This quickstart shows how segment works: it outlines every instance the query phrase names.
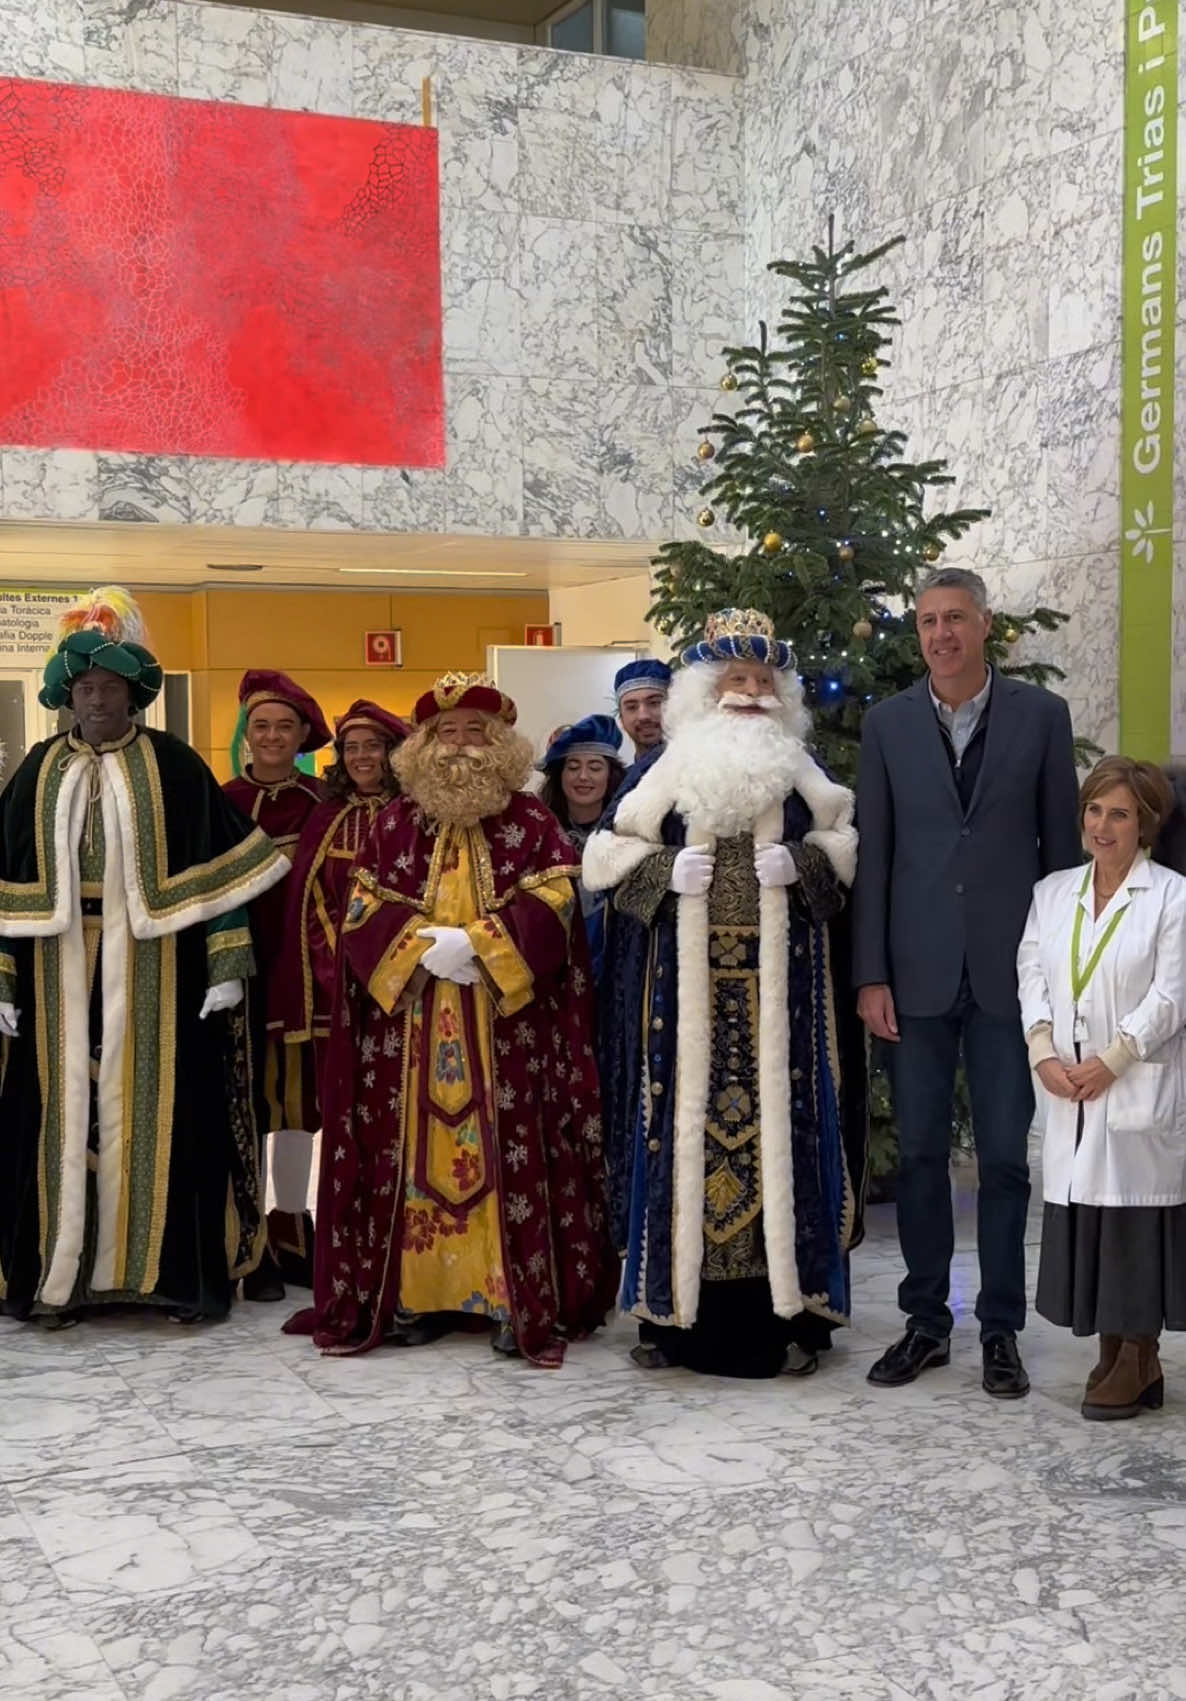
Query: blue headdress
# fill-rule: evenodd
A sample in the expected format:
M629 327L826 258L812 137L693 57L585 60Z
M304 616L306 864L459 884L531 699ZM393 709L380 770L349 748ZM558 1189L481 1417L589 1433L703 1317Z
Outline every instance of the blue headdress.
M633 690L647 689L667 692L671 684L672 674L671 668L664 662L651 658L638 658L624 665L617 673L614 682L615 697L619 705L624 694Z
M598 755L613 760L619 759L623 736L615 721L607 715L595 714L563 728L554 736L538 766L544 771L563 764L572 755Z
M703 639L684 650L681 658L684 664L738 660L757 662L783 672L796 667L794 651L789 643L775 637L773 622L764 613L751 609L727 608L709 617Z

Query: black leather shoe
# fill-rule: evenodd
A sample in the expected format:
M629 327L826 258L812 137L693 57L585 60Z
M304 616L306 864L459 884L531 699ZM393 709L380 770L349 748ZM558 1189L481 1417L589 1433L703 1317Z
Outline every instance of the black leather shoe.
M982 1341L983 1363L983 1387L988 1394L998 1399L1017 1399L1025 1396L1030 1391L1030 1382L1021 1360L1015 1337L1007 1335L993 1335Z
M266 1250L259 1266L243 1278L243 1296L245 1300L267 1303L281 1301L286 1297L285 1288L279 1269L270 1251Z
M949 1341L934 1338L914 1330L908 1330L905 1336L887 1350L868 1372L868 1380L877 1385L890 1387L903 1385L914 1381L924 1370L948 1364L950 1357Z

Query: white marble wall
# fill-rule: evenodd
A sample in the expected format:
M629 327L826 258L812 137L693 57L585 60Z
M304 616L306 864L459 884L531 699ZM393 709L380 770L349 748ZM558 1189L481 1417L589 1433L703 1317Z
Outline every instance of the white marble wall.
M1069 627L1032 649L1062 662L1077 727L1108 748L1115 748L1118 586L1119 364L1124 8L1117 0L803 0L750 0L746 52L747 324L772 311L779 290L763 268L772 257L797 255L822 238L828 209L862 249L902 232L907 242L881 269L904 318L882 416L909 432L915 455L948 454L958 478L954 498L992 507L994 516L952 554L981 568L1001 603L1045 602L1071 614ZM1176 744L1186 751L1186 694Z
M647 58L652 61L702 68L738 76L744 73L745 9L733 0L647 0L646 13Z
M421 121L421 81L431 77L442 152L442 227L448 463L443 472L111 454L0 450L0 514L11 520L102 517L232 525L651 538L687 528L696 426L713 404L722 345L740 331L743 288L742 100L739 80L707 73L180 0L0 0L0 73L412 123Z

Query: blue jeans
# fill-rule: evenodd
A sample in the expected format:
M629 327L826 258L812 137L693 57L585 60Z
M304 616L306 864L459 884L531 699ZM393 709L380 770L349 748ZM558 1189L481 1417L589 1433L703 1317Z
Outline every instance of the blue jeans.
M949 1170L955 1078L961 1047L969 1086L979 1178L976 1220L981 1286L975 1309L983 1339L995 1334L1016 1334L1024 1325L1026 1308L1024 1240L1030 1189L1026 1140L1035 1109L1032 1082L1019 1016L1004 1020L977 1007L965 978L955 1005L943 1017L898 1016L900 1043L888 1047L901 1153L897 1206L899 1238L907 1273L899 1288L899 1302L911 1328L941 1340L950 1335L953 1319L947 1303L954 1232Z

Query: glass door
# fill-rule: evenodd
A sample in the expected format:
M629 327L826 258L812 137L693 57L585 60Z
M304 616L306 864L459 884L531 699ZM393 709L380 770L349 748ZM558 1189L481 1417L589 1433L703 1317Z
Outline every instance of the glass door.
M3 756L0 760L0 787L13 774L33 744L50 735L53 728L53 717L38 704L37 695L42 676L38 671L15 669L0 669L0 744L3 748Z

